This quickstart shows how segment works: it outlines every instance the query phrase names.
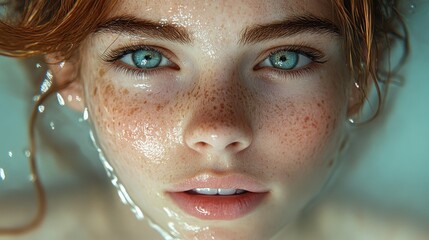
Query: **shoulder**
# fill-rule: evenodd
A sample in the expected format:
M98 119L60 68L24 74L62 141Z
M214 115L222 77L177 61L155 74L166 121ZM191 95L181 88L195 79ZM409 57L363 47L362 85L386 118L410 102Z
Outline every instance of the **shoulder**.
M82 186L74 186L62 190L48 191L47 214L43 222L40 226L26 234L14 236L0 236L0 240L34 240L57 239L71 240L78 239L84 240L103 239L107 240L128 239L132 240L136 239L151 239L149 240L161 239L158 234L148 226L145 221L138 221L127 207L122 205L117 195L110 186L101 186L97 184ZM35 207L34 200L32 196L23 195L22 197L15 197L9 201L1 201L3 206L0 206L0 227L15 227L28 222L34 213Z
M335 239L390 240L425 240L429 239L428 219L422 220L415 216L411 216L400 211L401 210L388 212L374 206L367 206L351 203L342 202L338 200L329 199L325 201L313 210L314 222L316 228L314 232L321 236L325 236L325 239Z

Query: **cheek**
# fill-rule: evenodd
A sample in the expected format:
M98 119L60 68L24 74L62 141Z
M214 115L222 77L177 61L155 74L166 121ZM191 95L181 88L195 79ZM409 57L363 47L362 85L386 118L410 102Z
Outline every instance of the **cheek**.
M342 134L342 128L339 123L341 118L345 111L338 103L343 101L339 99L333 99L325 95L312 95L316 97L306 98L301 98L297 97L281 99L280 101L272 102L264 107L264 111L259 118L259 136L256 138L259 143L260 149L255 152L263 152L265 156L261 156L269 166L267 170L273 178L301 178L310 174L318 174L320 169L326 169L330 168L330 161L333 157Z
M143 94L136 91L115 86L109 79L103 79L95 84L88 86L87 91L88 106L92 117L92 121L99 137L100 143L110 157L128 164L137 162L146 167L148 163L160 165L169 160L167 153L169 146L173 146L172 142L176 143L181 141L175 129L171 116L172 112L168 101L158 101L154 104L152 94Z

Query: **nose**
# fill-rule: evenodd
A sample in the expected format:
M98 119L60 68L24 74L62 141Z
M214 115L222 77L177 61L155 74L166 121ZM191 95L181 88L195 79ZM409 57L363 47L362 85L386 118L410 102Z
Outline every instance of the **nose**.
M202 154L209 153L228 153L232 154L237 153L249 147L251 143L251 135L244 129L229 127L214 126L208 129L196 129L186 140L186 142L189 147Z
M202 154L222 154L226 153L230 154L234 154L244 150L250 146L252 141L252 131L250 122L246 116L246 104L240 103L240 100L228 97L224 90L223 93L217 95L214 91L215 97L209 97L202 101L192 112L192 116L185 131L184 140L188 147Z

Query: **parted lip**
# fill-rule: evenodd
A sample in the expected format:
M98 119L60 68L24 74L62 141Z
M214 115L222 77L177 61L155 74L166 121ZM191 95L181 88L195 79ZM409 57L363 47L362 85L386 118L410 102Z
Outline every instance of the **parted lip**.
M212 188L235 189L240 189L245 190L249 192L259 193L268 192L269 190L266 186L256 179L247 175L234 173L220 176L209 174L201 174L191 178L185 180L177 184L174 184L171 188L167 189L167 192L185 192L191 190L195 188Z

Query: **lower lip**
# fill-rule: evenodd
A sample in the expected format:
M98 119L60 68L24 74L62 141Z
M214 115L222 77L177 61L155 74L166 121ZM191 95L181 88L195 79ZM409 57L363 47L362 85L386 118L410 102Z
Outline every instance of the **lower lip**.
M175 203L185 212L195 217L205 220L229 220L241 217L249 213L257 207L261 203L268 193L257 193L247 192L242 194L226 196L216 195L209 195L191 194L184 192L169 192L169 194Z

